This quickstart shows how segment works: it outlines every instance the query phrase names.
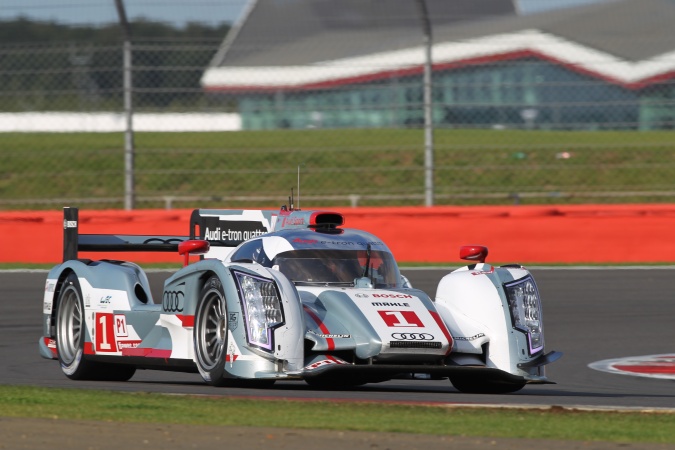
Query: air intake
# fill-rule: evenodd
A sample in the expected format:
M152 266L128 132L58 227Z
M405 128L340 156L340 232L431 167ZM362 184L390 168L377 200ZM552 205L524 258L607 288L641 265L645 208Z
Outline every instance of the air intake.
M342 214L331 212L315 212L311 214L309 226L311 228L320 229L330 229L335 228L344 224L344 218Z

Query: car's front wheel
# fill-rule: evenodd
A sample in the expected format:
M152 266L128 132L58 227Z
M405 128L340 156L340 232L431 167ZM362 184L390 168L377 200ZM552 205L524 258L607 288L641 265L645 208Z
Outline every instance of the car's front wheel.
M227 383L224 377L225 371L227 340L228 329L227 324L227 305L221 281L218 277L213 276L206 283L201 292L195 315L194 332L194 342L197 367L202 377L208 384L216 386L223 386Z

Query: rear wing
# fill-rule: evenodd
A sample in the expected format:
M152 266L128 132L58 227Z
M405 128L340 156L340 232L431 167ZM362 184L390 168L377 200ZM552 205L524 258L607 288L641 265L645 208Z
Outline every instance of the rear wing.
M114 234L79 234L79 227L78 208L70 207L64 207L63 261L78 259L79 251L126 252L179 252L179 244L190 239L187 236L132 235Z
M200 254L224 260L233 249L242 243L259 236L276 230L292 228L333 229L345 223L342 214L322 211L278 210L221 210L197 209L192 212L190 219L190 236L103 234L79 234L78 207L64 207L63 261L78 259L79 251L124 252L177 252L181 254ZM208 241L207 251L197 241Z

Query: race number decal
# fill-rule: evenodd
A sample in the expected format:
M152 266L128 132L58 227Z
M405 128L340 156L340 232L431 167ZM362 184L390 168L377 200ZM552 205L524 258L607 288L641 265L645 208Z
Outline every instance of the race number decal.
M423 323L414 311L383 311L379 310L378 312L388 327L424 327Z
M115 322L114 314L110 313L99 313L101 312L95 314L95 350L97 353L102 352L117 352L117 349L115 335Z

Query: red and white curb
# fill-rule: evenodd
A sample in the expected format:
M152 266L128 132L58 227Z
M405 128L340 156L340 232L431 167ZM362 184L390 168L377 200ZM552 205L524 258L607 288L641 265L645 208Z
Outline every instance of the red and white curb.
M644 377L675 380L675 354L669 354L636 356L605 360L594 362L587 366L593 369L616 374Z

